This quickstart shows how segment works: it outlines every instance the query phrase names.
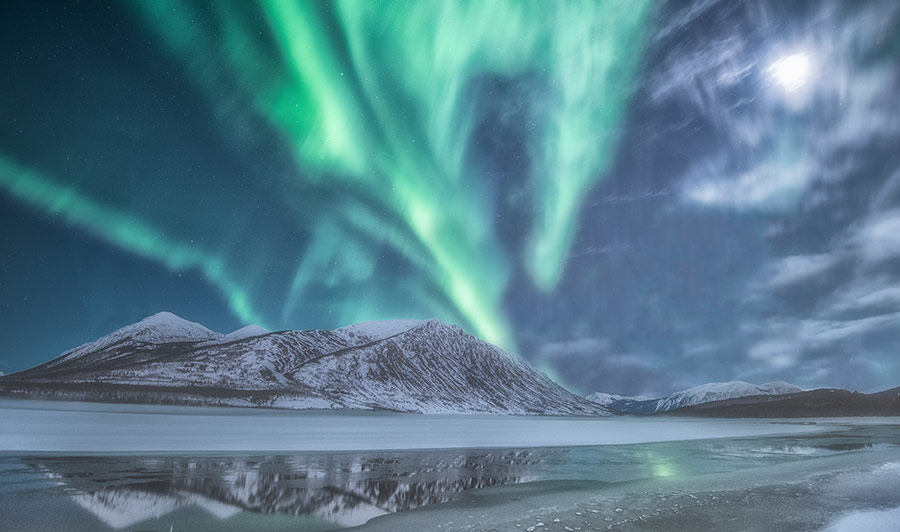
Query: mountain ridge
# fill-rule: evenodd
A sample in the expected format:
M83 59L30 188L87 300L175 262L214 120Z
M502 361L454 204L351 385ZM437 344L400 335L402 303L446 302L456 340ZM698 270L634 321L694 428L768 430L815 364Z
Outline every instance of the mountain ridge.
M869 394L834 388L824 388L804 390L783 381L776 381L757 386L741 381L732 381L723 383L710 383L674 393L663 398L641 401L630 398L601 393L591 394L586 398L597 401L618 413L641 415L667 415L724 418L791 418L816 417L900 416L900 387Z
M673 415L680 415L725 418L811 417L900 416L900 386L884 391L866 394L842 389L825 388L778 395L742 397L690 406L669 412Z
M585 397L615 411L634 414L655 414L673 411L681 408L742 397L776 395L800 392L801 388L783 381L770 382L760 385L756 385L741 381L709 382L708 383L672 393L661 398L651 399L636 397L623 397L599 392L591 394Z
M333 408L378 409L427 413L479 413L570 415L610 415L607 409L567 392L523 359L473 337L458 327L435 320L394 320L360 323L332 330L264 332L235 339L169 313L158 313L73 349L48 362L0 379L0 395L126 402L204 404L290 408ZM248 332L262 332L257 327Z

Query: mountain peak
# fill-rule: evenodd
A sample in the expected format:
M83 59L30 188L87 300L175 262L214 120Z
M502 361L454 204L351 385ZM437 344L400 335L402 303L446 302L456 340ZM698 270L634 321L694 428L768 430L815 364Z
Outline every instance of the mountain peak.
M456 329L463 330L456 325L449 323L443 321L437 318L430 318L422 322L422 325L427 325L427 326L443 328Z
M784 381L774 381L772 382L768 382L761 385L760 384L760 388L767 390L784 394L785 393L795 393L803 391L803 389L799 387Z
M367 321L345 326L334 330L351 336L364 337L368 338L373 341L383 339L403 333L427 323L426 321L410 319L391 319L391 320Z
M190 325L206 328L195 322L191 322L169 311L161 311L146 317L132 325L142 324L150 326L153 325L177 325L179 326Z
M475 337L456 324L445 322L437 318L431 318L420 322L418 327L430 332L435 333L439 332L447 334L455 334Z
M225 339L230 341L264 335L272 332L256 324L251 324L240 328L225 335Z
M213 331L198 323L186 320L169 311L162 311L147 317L131 325L124 327L112 334L119 336L131 336L143 341L151 342L189 340L201 340L219 338L220 334Z
M198 323L188 321L170 312L162 311L151 315L137 322L123 327L92 342L88 342L64 353L59 357L47 364L52 368L63 362L79 358L88 353L101 351L109 346L123 342L134 341L150 344L159 344L175 342L197 342L224 339L223 335L209 329Z

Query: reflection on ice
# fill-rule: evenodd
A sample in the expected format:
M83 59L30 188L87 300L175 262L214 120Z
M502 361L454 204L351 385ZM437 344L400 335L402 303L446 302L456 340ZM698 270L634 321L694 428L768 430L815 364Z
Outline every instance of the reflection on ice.
M179 508L194 505L205 510L218 519L226 519L239 513L241 509L203 497L184 493L167 495L142 491L138 489L113 488L90 493L72 496L73 501L96 516L113 529L122 529L152 518L168 514Z
M533 480L526 469L540 461L533 453L521 451L498 451L475 453L422 453L386 455L325 455L229 459L217 458L138 458L118 457L29 459L31 466L48 478L54 479L76 504L92 513L111 528L120 529L194 505L221 519L226 519L242 511L316 516L341 526L355 526L381 515L452 500L456 494L466 490Z
M770 445L757 447L747 447L734 445L726 447L722 454L730 455L739 458L746 458L750 456L783 455L812 456L821 456L843 452L853 451L873 448L873 444L869 443L849 443L845 444L832 444L812 446L808 445L788 445L774 446Z

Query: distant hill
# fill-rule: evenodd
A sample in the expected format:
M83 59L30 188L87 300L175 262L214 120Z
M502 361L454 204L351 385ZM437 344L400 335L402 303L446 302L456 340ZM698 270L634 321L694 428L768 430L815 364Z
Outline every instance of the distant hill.
M773 396L756 396L731 399L692 406L679 409L670 413L680 415L739 418L835 417L858 416L900 416L900 387L871 394L858 393L840 389L823 389Z
M648 415L672 411L690 406L743 397L754 396L767 396L801 392L801 388L782 381L772 382L761 385L755 385L742 381L731 381L709 383L685 390L673 393L665 397L657 399L650 399L642 397L625 397L601 393L590 394L586 398L613 410L624 413Z

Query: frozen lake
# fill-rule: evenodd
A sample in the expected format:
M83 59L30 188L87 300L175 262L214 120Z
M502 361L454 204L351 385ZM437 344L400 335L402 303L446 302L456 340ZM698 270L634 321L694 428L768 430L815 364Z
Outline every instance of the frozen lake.
M0 402L0 451L30 451L71 453L114 452L274 452L534 447L613 445L715 438L727 438L822 431L827 421L714 420L706 419L613 417L609 418L492 416L488 415L427 415L375 412L310 411L138 405L7 400Z
M355 527L362 531L431 531L464 530L541 532L587 530L656 531L803 531L830 532L900 530L900 418L784 422L648 418L535 418L273 411L6 401L0 407L0 531L310 531L321 531Z

